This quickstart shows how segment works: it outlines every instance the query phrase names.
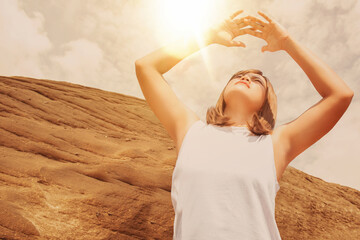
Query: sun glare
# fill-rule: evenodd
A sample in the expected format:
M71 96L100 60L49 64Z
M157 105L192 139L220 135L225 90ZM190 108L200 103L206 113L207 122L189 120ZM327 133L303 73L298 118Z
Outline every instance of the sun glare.
M157 16L161 35L157 35L158 39L161 44L166 43L179 38L187 39L194 36L199 46L204 45L202 35L203 31L209 28L215 22L219 21L219 10L216 5L218 5L222 2L218 0L163 0L158 6ZM209 73L212 76L209 59L205 50L200 52ZM165 49L171 54L176 56L183 53L176 51L181 51L182 47L174 49Z
M167 23L171 29L176 29L176 32L183 34L189 32L196 33L206 28L208 25L205 20L210 17L209 14L211 10L212 1L206 0L167 0L163 7L164 12L164 16L167 21Z
M195 36L199 34L204 30L211 26L211 21L215 19L216 12L215 5L216 0L164 0L158 2L157 11L157 15L159 26L157 27L161 28L161 32L167 36L160 36L160 38L171 39L171 38L176 39L179 37ZM160 39L161 41L164 39Z

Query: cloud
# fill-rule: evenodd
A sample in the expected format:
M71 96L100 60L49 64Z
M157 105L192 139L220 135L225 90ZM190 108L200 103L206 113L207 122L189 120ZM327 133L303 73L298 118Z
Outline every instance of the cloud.
M52 45L43 28L44 16L39 12L35 12L34 17L30 17L21 9L20 9L16 0L4 0L0 2L0 50L1 54L0 59L0 71L1 75L12 76L10 75L39 77L40 78L45 77L41 68L42 57L51 49Z
M0 47L0 74L8 76L23 76L66 81L111 91L117 90L121 91L121 85L116 81L109 81L109 79L120 79L124 77L114 63L114 44L109 44L116 34L114 27L112 38L108 37L109 41L101 41L102 39L90 37L94 34L103 34L97 23L103 24L99 19L92 17L87 5L76 2L68 2L61 6L55 1L44 2L10 1L0 1ZM81 37L88 35L89 38ZM111 22L111 18L106 20Z
M65 81L69 81L76 82L83 85L90 85L98 79L98 73L101 68L101 66L103 59L103 52L96 43L94 43L86 39L78 39L65 44L60 48L64 49L64 53L59 56L55 56L51 57L52 64L58 66L58 76Z

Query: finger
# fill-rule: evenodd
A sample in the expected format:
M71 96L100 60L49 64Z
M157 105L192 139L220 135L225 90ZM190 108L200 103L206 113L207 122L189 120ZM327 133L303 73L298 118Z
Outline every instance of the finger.
M239 24L244 23L244 19L234 19L233 22L237 24Z
M237 11L230 16L229 18L230 20L234 19L237 15L243 12L243 10L239 10Z
M261 32L257 32L256 29L252 28L245 28L247 29L243 29L239 31L243 34L249 34L259 38L263 39L263 33Z
M236 19L232 21L235 23L240 27L246 26L249 24L247 23L246 23L244 18L240 18L242 19Z
M269 23L272 23L274 21L272 19L262 12L260 11L258 11L258 14L265 18L268 22L269 20Z
M231 46L235 46L244 47L245 49L246 45L242 42L238 41L232 41L230 42Z
M233 38L236 38L234 37L239 36L239 26L233 21L229 21L231 20L227 21L226 22L226 26L231 32L233 36Z
M247 22L252 22L257 24L258 25L262 27L264 27L268 24L266 23L265 23L259 19L255 17L251 16L248 16L245 20L249 21Z
M254 21L249 20L245 22L247 23L246 24L251 26L257 29L262 30L263 30L264 26L259 23L258 23Z
M263 46L261 50L262 52L269 51L268 49L268 45L264 46Z

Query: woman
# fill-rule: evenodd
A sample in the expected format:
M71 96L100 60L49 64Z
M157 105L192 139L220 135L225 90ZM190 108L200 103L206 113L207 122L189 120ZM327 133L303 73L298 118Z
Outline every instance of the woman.
M279 23L262 12L257 12L267 21L251 16L235 19L244 10L239 10L217 25L203 32L204 46L198 46L194 38L176 41L136 61L136 74L146 100L175 143L178 156L172 178L171 197L175 212L174 231L174 239L188 240L217 239L281 239L275 220L275 196L280 187L279 182L285 169L292 160L330 131L349 106L354 93L334 71L308 49L292 38L289 34ZM192 111L180 102L163 78L162 75L183 59L203 47L212 44L218 44L229 47L235 46L245 47L244 43L232 40L236 37L247 34L266 40L267 46L262 47L262 52L266 51L273 52L282 50L288 53L305 72L322 99L294 120L274 129L276 117L276 96L270 82L260 70L252 69L240 71L234 74L225 87L215 107L208 109L206 124ZM176 49L177 55L171 55Z

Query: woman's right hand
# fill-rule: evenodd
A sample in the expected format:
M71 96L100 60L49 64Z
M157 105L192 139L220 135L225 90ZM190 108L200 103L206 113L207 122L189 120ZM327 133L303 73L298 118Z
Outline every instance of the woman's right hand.
M281 50L285 50L286 42L289 38L289 34L285 28L281 25L275 19L271 18L259 10L258 13L268 21L268 23L261 20L255 17L251 16L245 17L245 22L253 28L248 28L244 31L249 34L262 39L266 41L268 45L262 47L262 52L267 51L273 52Z
M246 45L242 42L232 40L236 37L242 35L247 34L246 30L240 29L250 24L244 22L245 17L240 19L234 19L237 15L243 12L243 10L238 10L229 17L213 27L210 28L207 33L207 37L210 44L215 43L229 47L235 46L242 47L246 47Z

